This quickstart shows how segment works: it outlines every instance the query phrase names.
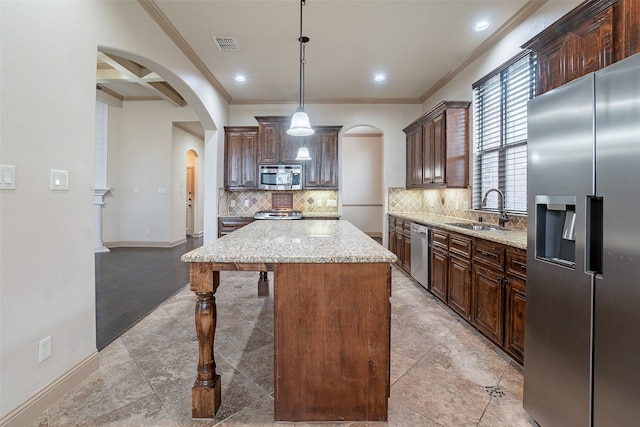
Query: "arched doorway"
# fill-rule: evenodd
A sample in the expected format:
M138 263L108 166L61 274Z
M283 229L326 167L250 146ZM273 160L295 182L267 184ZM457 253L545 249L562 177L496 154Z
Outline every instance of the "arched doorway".
M341 169L342 217L355 225L370 236L381 241L384 222L383 155L383 134L379 129L369 126L356 126L342 133L341 165L350 165Z
M190 150L187 152L186 171L186 229L185 231L186 237L192 237L194 234L195 214L196 210L196 180L197 154L194 150Z

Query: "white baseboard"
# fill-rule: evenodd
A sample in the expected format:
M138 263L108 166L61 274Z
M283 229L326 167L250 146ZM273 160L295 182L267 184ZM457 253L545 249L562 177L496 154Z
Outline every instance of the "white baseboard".
M54 403L82 382L89 375L99 368L99 361L98 352L96 351L90 355L64 374L26 401L0 419L0 427L22 427L32 423Z

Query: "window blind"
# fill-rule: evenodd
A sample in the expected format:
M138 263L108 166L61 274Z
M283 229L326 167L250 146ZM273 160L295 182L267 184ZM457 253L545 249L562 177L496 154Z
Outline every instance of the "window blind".
M477 82L473 85L474 101L474 162L473 185L473 209L480 209L483 197L488 190L494 188L501 190L505 197L505 210L516 213L526 213L527 209L527 101L534 97L536 92L535 83L536 60L534 52L523 52ZM483 209L498 210L499 200L496 192L492 192L487 199L487 204Z

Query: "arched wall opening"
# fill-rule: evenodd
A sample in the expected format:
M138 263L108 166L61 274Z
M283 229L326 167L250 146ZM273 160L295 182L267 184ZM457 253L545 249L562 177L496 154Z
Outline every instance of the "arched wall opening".
M384 167L383 146L383 132L378 128L367 125L358 125L347 129L342 136L342 146L340 151L341 179L341 195L342 218L352 223L371 237L382 240L384 225L384 202L385 198L383 176Z

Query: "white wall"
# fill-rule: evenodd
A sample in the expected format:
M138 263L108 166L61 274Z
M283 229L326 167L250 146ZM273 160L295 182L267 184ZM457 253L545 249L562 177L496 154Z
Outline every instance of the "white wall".
M0 191L0 420L6 419L10 412L69 373L83 361L96 356L95 322L93 198L96 53L98 49L113 50L158 72L185 97L207 131L207 166L214 175L220 160L217 155L223 142L220 129L228 120L228 105L165 35L136 2L40 1L0 1L1 74L0 117L1 163L17 166L16 190ZM52 168L70 171L69 192L49 191L49 172ZM38 364L38 340L52 335L53 356ZM215 230L216 187L215 175L212 179L209 228Z
M472 100L472 84L489 73L523 50L519 47L582 2L582 0L553 0L548 2L522 24L497 43L495 47L465 68L450 82L423 103L423 112L428 111L443 100Z
M361 230L372 236L381 236L384 222L384 192L382 175L383 165L383 136L352 136L344 135L342 140L340 182L340 187L342 195L342 218L352 223Z
M204 175L201 165L204 160L204 141L201 139L174 126L173 127L173 138L171 160L172 158L171 197L171 240L174 242L185 239L186 219L186 178L187 152L192 149L197 155L195 169L195 196L193 201L194 219L193 235L199 235L203 231L202 214L204 204L200 192L204 182Z
M160 246L166 246L184 239L184 224L181 231L176 230L176 225L172 221L176 209L184 209L184 203L177 205L175 193L179 192L179 184L175 185L175 179L184 179L185 152L181 156L183 169L178 176L174 174L178 171L173 167L176 160L173 150L173 121L192 121L197 119L190 107L175 107L163 101L123 102L121 117L121 138L120 155L116 162L119 187L110 185L112 198L118 198L119 210L118 226L120 234L115 241L103 239L108 247L110 243L123 244L155 243ZM102 226L105 233L113 224L109 223ZM104 210L108 211L110 207L107 198Z

